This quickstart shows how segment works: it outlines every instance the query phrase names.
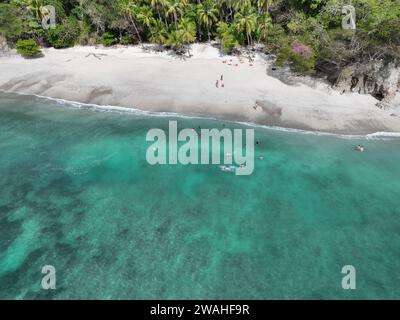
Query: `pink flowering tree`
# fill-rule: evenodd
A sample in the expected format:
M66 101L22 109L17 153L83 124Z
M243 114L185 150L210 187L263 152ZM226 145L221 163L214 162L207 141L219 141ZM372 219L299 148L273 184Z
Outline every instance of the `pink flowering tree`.
M291 46L290 50L294 53L302 56L306 58L310 58L311 57L313 53L312 49L308 46L303 44L299 41L298 40L294 40L291 45Z
M288 43L280 48L277 60L278 65L282 65L288 63L291 69L298 73L305 74L311 74L315 73L315 55L313 49L309 46L304 44L300 41L296 39L292 40L294 41Z

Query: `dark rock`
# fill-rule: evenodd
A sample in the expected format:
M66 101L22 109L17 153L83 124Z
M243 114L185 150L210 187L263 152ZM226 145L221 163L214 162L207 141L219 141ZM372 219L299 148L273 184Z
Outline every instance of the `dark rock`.
M342 69L336 81L335 85L339 91L347 91L357 92L361 94L369 94L386 103L392 101L396 94L396 92L400 86L400 66L394 62L390 62L388 63L380 60L378 61L372 61L350 65ZM381 105L378 107L386 108L386 105Z
M375 104L378 108L385 110L387 110L391 108L392 106L389 104L382 101L379 102Z

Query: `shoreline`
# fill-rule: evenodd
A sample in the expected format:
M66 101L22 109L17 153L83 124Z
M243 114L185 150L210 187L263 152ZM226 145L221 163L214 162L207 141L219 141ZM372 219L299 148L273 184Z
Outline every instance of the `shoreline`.
M103 48L87 47L76 47L62 50L44 49L45 57L28 61L18 56L4 57L0 58L0 89L5 92L22 93L85 104L130 108L152 113L166 113L239 122L271 127L291 128L296 130L311 131L341 135L354 135L363 136L379 132L400 132L400 108L382 110L374 105L379 101L370 96L353 93L341 94L322 82L315 80L313 86L302 83L289 85L268 74L271 63L258 54L252 62L246 61L246 57L221 56L218 50L208 45L198 44L192 46L193 56L185 60L172 56L166 52L158 53L145 51L138 47ZM225 88L216 88L215 81L223 73Z
M89 110L99 112L111 112L152 117L171 117L187 119L196 119L214 121L220 121L237 124L250 127L289 133L320 136L328 136L345 139L372 139L376 140L395 139L400 139L400 132L375 132L367 134L344 134L311 130L305 130L298 128L271 126L254 123L238 121L226 119L219 119L215 118L190 115L168 112L154 112L142 110L132 107L125 107L106 105L101 105L85 103L57 98L17 92L8 92L0 89L0 94L8 94L27 97L33 97L39 99L47 100L55 102L64 106L80 109Z

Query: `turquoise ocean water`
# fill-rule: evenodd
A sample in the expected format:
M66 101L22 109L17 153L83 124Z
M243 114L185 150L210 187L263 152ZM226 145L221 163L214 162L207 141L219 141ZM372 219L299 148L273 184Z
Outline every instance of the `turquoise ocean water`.
M255 159L255 172L249 176L240 176L220 171L216 165L183 166L179 165L151 166L146 161L145 155L150 143L144 140L149 128L168 128L168 120L177 118L85 110L34 97L0 94L0 299L338 299L381 298L396 299L400 297L400 140L345 139L340 137L284 132L256 127L256 155L264 154L264 160ZM177 120L179 128L222 128L222 121L181 118ZM57 290L41 290L41 269L45 264L56 267ZM356 269L357 290L342 290L343 265L353 265ZM366 146L366 153L356 153L352 148L360 142ZM225 127L240 128L245 126L226 122Z

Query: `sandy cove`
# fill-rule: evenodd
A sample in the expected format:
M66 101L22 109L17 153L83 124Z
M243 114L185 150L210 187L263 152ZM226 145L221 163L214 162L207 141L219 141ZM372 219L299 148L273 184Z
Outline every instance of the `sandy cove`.
M192 46L192 58L184 59L165 53L146 52L140 47L124 47L107 49L91 47L76 47L62 50L44 49L44 58L32 59L25 59L19 56L0 57L0 89L5 91L39 95L93 104L132 107L148 111L171 112L223 119L243 121L266 125L345 134L366 134L376 132L400 132L400 107L388 110L383 110L376 107L377 100L370 96L353 93L341 94L322 82L309 85L303 83L289 85L266 73L271 67L270 63L258 54L251 64L245 57L239 61L238 57L221 56L218 50L208 45L198 44ZM224 87L214 85L222 73L224 77Z

